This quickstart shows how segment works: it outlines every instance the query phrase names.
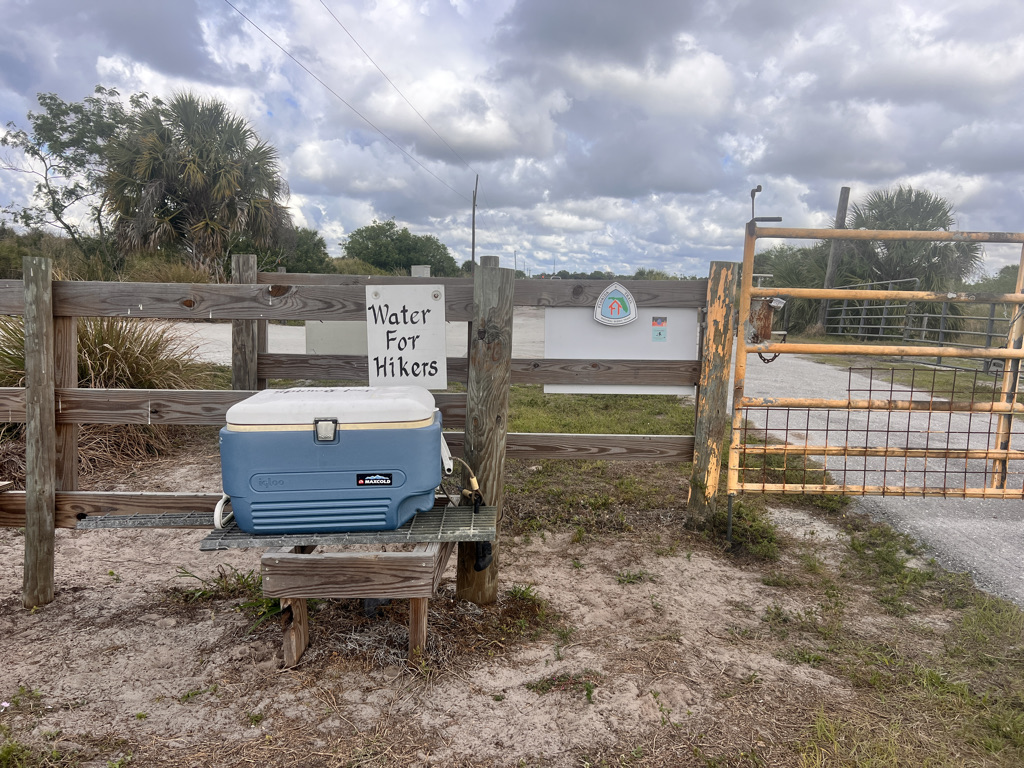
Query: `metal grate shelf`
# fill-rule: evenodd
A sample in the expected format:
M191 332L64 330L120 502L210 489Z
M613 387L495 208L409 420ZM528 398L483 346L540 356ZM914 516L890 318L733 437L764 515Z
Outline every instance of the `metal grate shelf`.
M113 514L97 516L91 515L77 522L76 529L81 530L116 529L159 528L212 528L214 524L214 515L209 512L190 512L184 513L147 514L117 515Z
M235 548L260 548L322 545L326 546L461 541L493 541L496 537L496 507L483 506L476 515L470 506L459 507L449 506L436 508L418 514L404 525L395 530L330 533L286 534L251 534L240 530L233 521L226 529L212 531L200 544L200 551L217 551Z

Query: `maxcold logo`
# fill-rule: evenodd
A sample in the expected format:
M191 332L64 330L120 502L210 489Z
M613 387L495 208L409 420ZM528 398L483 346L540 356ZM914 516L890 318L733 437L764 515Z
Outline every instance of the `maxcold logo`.
M393 483L393 477L391 473L377 473L373 474L357 474L357 486L391 486Z

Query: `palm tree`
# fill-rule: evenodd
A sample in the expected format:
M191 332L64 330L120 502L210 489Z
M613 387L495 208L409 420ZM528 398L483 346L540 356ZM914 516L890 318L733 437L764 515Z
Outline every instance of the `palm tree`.
M932 243L913 241L859 241L852 247L854 263L846 262L866 282L888 281L915 277L920 279L920 290L943 291L954 289L977 273L983 260L980 248L976 243ZM863 203L854 205L848 219L848 229L949 231L956 223L952 203L928 191L900 185L894 189L877 190L869 194Z
M931 243L920 241L857 241L852 248L853 264L848 255L846 263L849 269L861 275L861 282L879 282L918 277L920 290L940 292L955 290L979 271L982 261L981 249L977 243ZM956 223L952 203L928 191L900 185L894 189L875 190L860 204L854 205L848 220L848 227L878 230L950 230ZM960 304L924 303L918 302L907 308L907 321L911 322L911 315L920 317L920 339L931 339L940 327L952 332L961 328L963 310Z
M281 175L276 148L261 140L244 119L231 113L224 103L183 92L165 104L159 102L135 115L125 136L111 147L107 184L109 207L120 244L130 252L169 245L182 247L191 266L209 271L218 280L223 274L223 261L233 240L244 237L260 247L270 247L282 223L290 220L283 202L288 189Z

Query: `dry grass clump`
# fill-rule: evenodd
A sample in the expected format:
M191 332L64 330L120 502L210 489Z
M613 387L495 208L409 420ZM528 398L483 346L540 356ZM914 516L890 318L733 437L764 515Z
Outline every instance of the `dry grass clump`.
M78 376L80 387L119 389L203 389L211 384L211 369L199 360L196 346L182 337L173 324L163 321L109 317L105 318L80 318L78 324L79 353ZM165 452L172 444L173 433L170 427L149 425L87 425L81 427L79 443L81 468L87 472L106 467L129 464ZM0 387L21 387L25 386L24 327L22 318L0 317ZM0 474L20 485L24 477L23 424L2 424L0 428Z

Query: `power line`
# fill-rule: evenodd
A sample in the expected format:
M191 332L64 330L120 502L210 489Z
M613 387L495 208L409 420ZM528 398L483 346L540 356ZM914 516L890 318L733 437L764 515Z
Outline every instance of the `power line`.
M249 23L283 53L366 123L423 170L444 186L467 202L471 202L470 199L443 180L378 127L293 55L246 15L229 0L223 1Z
M385 72L375 61L324 1L320 0L321 4L364 55L421 120L452 153L457 158L471 171L478 175L477 171L448 143L417 109Z

